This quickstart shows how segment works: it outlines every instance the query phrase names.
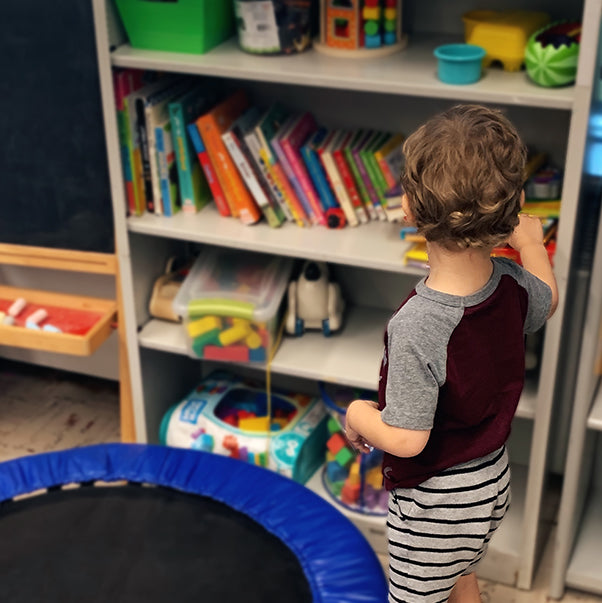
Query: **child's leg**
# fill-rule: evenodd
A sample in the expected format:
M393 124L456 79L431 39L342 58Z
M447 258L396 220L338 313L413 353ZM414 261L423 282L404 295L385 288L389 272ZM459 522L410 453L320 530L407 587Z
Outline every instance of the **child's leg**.
M473 573L466 575L460 577L456 583L452 591L448 600L448 603L482 603L476 575L473 571Z

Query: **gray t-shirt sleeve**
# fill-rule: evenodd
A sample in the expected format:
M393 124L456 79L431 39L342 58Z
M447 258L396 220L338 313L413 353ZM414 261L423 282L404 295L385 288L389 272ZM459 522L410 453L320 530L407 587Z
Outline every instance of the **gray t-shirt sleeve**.
M541 280L513 261L506 258L496 258L496 260L501 266L503 271L511 276L516 280L518 284L526 290L528 295L528 307L524 325L524 333L532 333L540 329L545 323L551 308L552 296L551 288Z
M449 308L449 312L429 312L423 301L413 297L390 322L387 329L388 343L386 405L381 414L382 421L392 426L415 430L430 430L433 425L440 387L445 383L446 376L447 346L451 333L458 320L458 313L462 310Z

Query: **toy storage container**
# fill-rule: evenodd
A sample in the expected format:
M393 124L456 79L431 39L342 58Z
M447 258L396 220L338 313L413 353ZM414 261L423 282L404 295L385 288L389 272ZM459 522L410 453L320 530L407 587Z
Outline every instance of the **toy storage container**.
M225 371L216 371L205 379L187 396L164 415L158 440L163 444L217 453L268 468L303 484L314 474L323 463L327 430L328 414L319 397L282 391L273 391L269 399L264 388L252 381L238 378Z
M312 0L233 0L238 32L239 47L244 51L253 54L268 55L294 54L302 52L312 46Z
M116 0L117 7L132 46L136 48L203 54L235 33L235 26L232 2L224 0L178 0L174 1L156 0Z
M367 454L361 454L353 449L344 436L344 427L346 408L355 399L376 400L376 393L349 387L337 386L327 386L320 383L320 392L324 403L329 413L326 458L322 474L324 488L337 503L355 512L371 515L386 515L388 508L388 492L384 489L381 469L383 457L382 450L373 450Z
M266 362L275 351L280 322L280 310L292 269L292 259L220 248L206 248L196 260L173 302L174 312L183 318L183 324L187 334L188 350L192 357L210 360L236 362Z

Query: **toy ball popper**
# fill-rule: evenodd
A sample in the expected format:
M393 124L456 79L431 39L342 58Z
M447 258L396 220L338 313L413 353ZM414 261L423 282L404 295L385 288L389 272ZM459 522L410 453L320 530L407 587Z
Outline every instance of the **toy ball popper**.
M581 27L580 23L563 21L554 23L540 29L531 36L528 42L525 54L525 62L528 75L539 86L554 87L572 84L575 80L576 76L580 43Z

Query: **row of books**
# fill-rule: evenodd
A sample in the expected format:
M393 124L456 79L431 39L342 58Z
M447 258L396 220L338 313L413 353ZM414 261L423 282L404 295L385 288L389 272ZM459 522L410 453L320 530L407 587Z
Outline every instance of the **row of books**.
M294 112L277 103L264 110L251 104L244 90L239 90L220 99L205 86L182 77L159 77L134 70L116 70L114 84L128 207L131 215L142 215L145 211L170 217L179 211L195 213L213 199L221 216L239 217L244 224L254 224L263 217L274 228L289 220L300 226L325 225L332 227L346 223L353 226L373 220L399 219L401 193L397 182L401 167L401 135L371 130L346 131L321 127L310 112Z
M556 246L556 234L558 226L559 201L529 201L523 208L523 212L540 217L542 224L544 236L544 244L551 262L553 262ZM423 236L416 233L416 229L411 227L401 228L400 237L411 244L404 254L404 262L406 266L422 269L429 269L426 241ZM520 257L517 251L508 245L503 245L493 249L491 255L495 257L506 257L520 264Z
M547 152L530 152L525 168L525 175L526 179L525 188L526 199L521 212L541 218L544 238L544 244L551 262L553 262L556 246L556 238L561 202L559 198L562 182L562 175L560 171L550 164ZM408 266L421 269L428 269L428 254L424 237L418 234L415 228L405 227L400 230L400 237L410 244L404 255L404 263ZM502 245L493 249L491 256L496 257L506 257L521 264L519 253L508 245Z

